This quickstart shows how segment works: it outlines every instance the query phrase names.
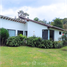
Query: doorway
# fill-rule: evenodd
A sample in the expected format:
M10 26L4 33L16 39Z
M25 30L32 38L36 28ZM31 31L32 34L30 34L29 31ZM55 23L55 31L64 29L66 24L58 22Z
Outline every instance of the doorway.
M53 40L54 42L54 30L50 30L50 40Z

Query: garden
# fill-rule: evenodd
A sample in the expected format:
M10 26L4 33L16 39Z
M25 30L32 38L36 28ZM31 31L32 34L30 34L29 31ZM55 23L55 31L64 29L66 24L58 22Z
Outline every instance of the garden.
M1 38L0 47L1 45L0 50L0 67L67 67L67 39L66 34L67 32L64 32L64 35L62 37L62 41L56 41L48 40L44 40L39 37L35 37L35 36L30 37L26 38L28 37L21 35L23 34L19 34L18 36L9 37L8 31L6 29L2 28L0 30L0 40ZM6 32L5 34L3 33Z
M0 37L1 43L0 41L1 45L3 45L12 47L25 46L34 47L46 49L47 47L47 49L50 48L60 48L67 45L67 32L64 32L64 35L61 37L62 41L61 40L57 41L47 40L43 40L42 38L33 36L32 37L28 37L27 39L27 37L22 35L22 34L17 35L19 36L15 36L9 37L9 34L7 30L3 28L1 28L0 31Z

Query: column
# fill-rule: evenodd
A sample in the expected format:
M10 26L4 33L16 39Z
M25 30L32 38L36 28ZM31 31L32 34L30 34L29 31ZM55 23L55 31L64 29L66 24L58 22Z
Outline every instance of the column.
M50 40L50 30L48 28L48 40Z

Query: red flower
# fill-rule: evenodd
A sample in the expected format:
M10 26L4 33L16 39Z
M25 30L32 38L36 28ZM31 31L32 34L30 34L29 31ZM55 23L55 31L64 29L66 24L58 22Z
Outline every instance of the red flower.
M64 35L63 33L62 35Z

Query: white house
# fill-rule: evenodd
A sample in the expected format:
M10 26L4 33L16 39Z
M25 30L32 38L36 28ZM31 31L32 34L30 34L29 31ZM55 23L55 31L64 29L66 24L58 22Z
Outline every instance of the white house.
M20 18L24 20L22 21L12 18L5 16L0 15L0 28L6 28L8 31L10 36L16 36L21 33L22 34L28 36L26 37L30 37L34 35L38 37L42 37L41 38L49 40L51 37L54 41L58 41L61 36L62 36L64 29L54 26L53 26L46 24L35 21L27 18L21 17Z

